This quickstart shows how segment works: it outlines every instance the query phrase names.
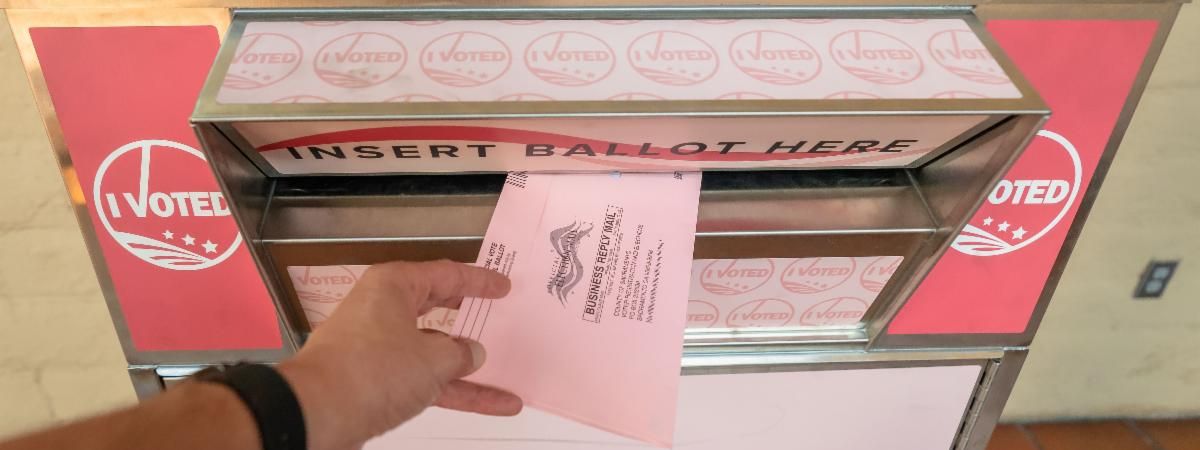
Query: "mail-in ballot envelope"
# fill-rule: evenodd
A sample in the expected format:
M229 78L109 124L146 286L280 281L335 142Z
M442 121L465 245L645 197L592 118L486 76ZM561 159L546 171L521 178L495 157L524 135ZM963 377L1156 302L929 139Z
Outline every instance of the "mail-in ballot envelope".
M465 299L452 334L480 341L488 350L488 362L468 380L509 390L521 396L527 404L574 420L662 446L671 445L701 176L695 173L584 174L509 174L476 263L511 276L512 292L502 300Z

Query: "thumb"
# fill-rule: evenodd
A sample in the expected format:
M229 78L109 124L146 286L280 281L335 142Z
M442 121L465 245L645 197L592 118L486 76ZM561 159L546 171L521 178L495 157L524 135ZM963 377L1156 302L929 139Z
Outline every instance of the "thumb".
M441 382L446 382L464 377L474 372L480 368L486 359L486 352L481 344L474 340L454 338L441 333L432 332L423 334L423 346L427 354L427 360L431 363L433 372Z

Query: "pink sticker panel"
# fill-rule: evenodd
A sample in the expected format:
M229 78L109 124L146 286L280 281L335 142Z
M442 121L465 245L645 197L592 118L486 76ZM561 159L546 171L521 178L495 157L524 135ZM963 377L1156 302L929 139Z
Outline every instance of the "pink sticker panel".
M907 450L950 449L979 378L979 365L945 366L683 376L680 381L673 448L682 450L779 449L859 450L868 449ZM429 450L622 450L654 447L530 408L513 417L495 417L431 408L411 421L367 443L366 450L416 449Z
M335 265L331 266L288 266L288 273L294 287L301 307L312 328L316 328L329 317L354 286L369 266L365 265ZM436 308L418 319L418 327L450 333L457 311L443 308Z
M988 22L989 29L1055 113L992 192L893 321L887 332L899 335L945 334L1018 334L1029 330L1030 322L1095 173L1102 160L1159 25L1156 20L1000 20ZM1105 70L1071 71L1063 67L1087 67L1103 63Z
M769 258L753 259L702 259L693 261L688 307L688 329L778 327L797 328L854 327L861 323L864 314L903 261L901 256L880 256L876 257ZM288 271L302 308L314 329L328 318L368 266L362 265L338 265L334 266L290 266ZM458 313L454 310L436 309L419 319L419 326L449 332Z
M284 344L274 306L218 184L187 121L220 42L214 26L141 27L55 27L30 29L30 34L79 187L96 242L94 258L102 257L105 267L97 273L108 278L119 309L116 323L125 325L133 352L203 351L283 348ZM143 363L158 356L129 354Z
M688 312L688 328L736 328L769 327L804 328L815 327L852 327L860 324L866 312L904 259L899 256L873 257L764 258L754 259L718 259L698 260L694 261Z
M252 22L247 25L227 69L217 99L220 103L326 103L386 102L707 99L831 99L1020 98L1020 92L963 19L899 20L869 19L795 20L507 20L300 22Z

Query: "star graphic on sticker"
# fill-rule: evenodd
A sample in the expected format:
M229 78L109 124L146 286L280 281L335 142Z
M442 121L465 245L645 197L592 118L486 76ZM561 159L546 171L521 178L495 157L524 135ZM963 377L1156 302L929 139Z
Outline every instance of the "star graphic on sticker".
M1019 227L1017 230L1013 231L1013 238L1016 239L1023 239L1024 234L1028 231L1022 228L1024 227Z
M1006 221L1001 223L997 228L1001 231L1007 231L1010 226L1010 224Z
M195 241L195 237L194 239L190 234L184 234L186 235L182 238L185 244L191 246L189 245L194 245Z
M202 244L202 247L204 247L205 253L216 253L216 250L217 244L210 242L212 241L206 240L204 244Z
M164 238L169 240L173 239L174 234L169 230L167 230L161 234L165 237Z
M988 226L992 224L994 220L990 217L988 217L983 220L983 224L986 226Z

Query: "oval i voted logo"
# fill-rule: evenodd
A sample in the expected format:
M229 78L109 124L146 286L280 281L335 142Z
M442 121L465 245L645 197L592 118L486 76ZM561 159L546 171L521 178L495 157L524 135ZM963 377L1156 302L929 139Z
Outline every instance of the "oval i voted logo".
M863 288L869 291L877 293L881 291L899 267L903 260L902 256L882 256L869 263L860 276L860 283Z
M256 89L276 83L292 74L299 66L303 57L302 49L296 41L285 35L273 33L246 34L240 41L222 83L223 87L234 89Z
M719 311L716 306L709 302L698 300L690 300L687 305L687 328L710 328L715 325L719 317Z
M454 322L458 314L458 310L438 307L418 318L418 328L436 330L446 333L450 333L453 328Z
M939 99L978 99L987 98L989 97L976 93L967 91L955 90L945 91L933 95L932 98Z
M799 319L800 325L809 326L824 326L851 325L860 322L869 306L866 301L852 297L837 297L820 302L806 309Z
M571 31L560 31L542 35L531 42L525 52L525 63L530 72L539 78L553 84L573 87L589 85L607 78L615 67L616 54L609 45L598 37L586 33Z
M308 308L302 308L311 328L315 329L326 321L328 320L328 315L320 311L314 309Z
M881 97L875 94L858 91L839 91L825 96L824 99L880 99Z
M96 212L105 230L121 247L139 259L162 268L185 271L205 269L217 265L235 253L243 239L230 213L229 205L212 177L203 154L190 146L167 140L143 140L129 143L113 151L99 164L93 185L93 200Z
M777 327L786 325L794 316L795 308L789 303L780 299L770 298L749 301L739 306L729 313L726 319L726 325L731 328L758 327Z
M743 91L738 92L732 92L721 95L715 98L718 100L769 100L774 98L762 93Z
M278 104L312 103L328 103L332 101L321 96L306 95L294 95L277 99L271 102Z
M745 293L758 288L770 280L775 271L774 264L769 258L757 258L755 259L728 259L714 260L703 269L700 275L701 287L712 294L721 295L735 295Z
M876 84L901 84L913 81L923 73L924 65L916 50L900 39L881 32L866 30L854 30L837 34L830 43L830 54L839 66L854 76Z
M543 94L526 92L522 93L507 94L496 99L496 101L552 101L556 99Z
M438 83L455 87L471 87L486 84L499 78L506 73L511 64L512 57L509 48L499 38L483 33L467 31L447 34L434 39L421 52L421 68L428 77Z
M421 102L442 102L446 100L433 95L412 93L414 94L406 94L393 97L386 99L385 102L403 103L414 102L412 103Z
M307 266L299 273L292 273L293 283L297 296L301 302L330 303L337 303L343 300L358 280L358 273L345 266L338 266Z
M607 100L631 101L648 100L666 100L666 98L659 95L642 92L626 92L612 95Z
M375 32L356 32L337 37L323 45L318 51L313 62L315 72L320 79L332 85L345 88L362 88L380 84L396 76L403 68L407 62L407 51L401 42L388 35Z
M680 86L697 84L709 79L716 73L719 63L716 51L705 41L691 34L675 31L654 31L640 36L633 40L627 51L629 62L638 73L649 80L665 85Z
M990 193L983 205L952 243L952 248L964 254L976 256L993 256L1005 254L1024 248L1046 235L1061 222L1077 199L1082 179L1082 165L1078 152L1072 143L1064 137L1051 131L1041 130L1020 159Z
M987 84L1004 84L1010 82L1003 70L982 43L972 32L965 30L945 30L935 34L928 40L928 50L937 63L952 73L970 81Z
M799 258L784 269L781 278L781 284L788 291L800 294L809 294L821 292L837 287L851 277L855 270L855 263L852 258L844 257Z
M805 41L793 35L781 32L768 30L759 30L745 33L734 38L729 47L730 58L739 69L749 76L763 82L780 85L794 85L804 83L816 77L821 72L821 60L815 49Z

